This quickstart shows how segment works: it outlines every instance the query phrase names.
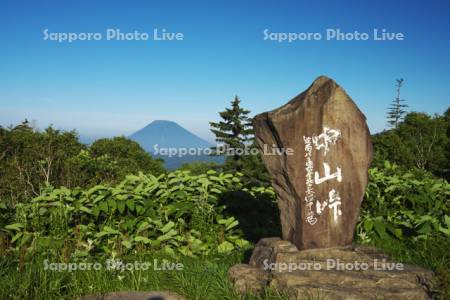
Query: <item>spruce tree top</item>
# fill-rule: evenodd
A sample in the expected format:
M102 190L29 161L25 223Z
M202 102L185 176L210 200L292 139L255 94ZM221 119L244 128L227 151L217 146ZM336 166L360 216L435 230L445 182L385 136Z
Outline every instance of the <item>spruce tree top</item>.
M217 143L222 143L233 148L243 148L246 142L250 140L253 133L251 122L248 114L251 112L240 107L240 99L236 95L231 103L231 108L227 108L218 114L221 116L222 120L218 122L209 122L212 128L211 131L215 134Z

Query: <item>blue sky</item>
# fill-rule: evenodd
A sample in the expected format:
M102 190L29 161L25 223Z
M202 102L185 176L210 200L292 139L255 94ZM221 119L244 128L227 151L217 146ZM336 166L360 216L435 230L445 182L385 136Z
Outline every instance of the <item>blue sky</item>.
M254 114L277 108L305 89L319 75L330 76L343 86L365 114L372 132L381 131L385 126L385 111L395 93L394 84L396 78L404 77L403 95L412 110L441 114L450 104L449 88L450 84L450 1L440 1L185 1L19 1L0 2L0 125L16 124L25 118L36 121L40 129L51 123L57 128L77 129L83 137L94 137L129 134L156 119L173 120L200 136L212 140L207 122L217 120L217 112L224 109L236 93L241 97L243 105ZM374 28L404 33L404 41L298 41L290 43L264 40L264 29L274 32L323 32L329 28L338 28L344 32L372 32ZM138 31L152 33L155 28L184 34L184 41L82 41L60 43L43 39L44 28L52 32L99 32L104 35L106 28L118 28L123 32Z

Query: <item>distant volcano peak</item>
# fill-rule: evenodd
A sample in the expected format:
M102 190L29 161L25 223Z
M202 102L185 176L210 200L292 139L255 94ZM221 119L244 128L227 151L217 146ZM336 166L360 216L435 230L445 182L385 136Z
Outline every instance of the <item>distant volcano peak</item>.
M143 128L130 135L129 138L137 142L147 151L151 153L155 153L155 145L158 145L158 148L204 148L209 147L212 145L205 140L197 136L173 121L167 120L154 120Z

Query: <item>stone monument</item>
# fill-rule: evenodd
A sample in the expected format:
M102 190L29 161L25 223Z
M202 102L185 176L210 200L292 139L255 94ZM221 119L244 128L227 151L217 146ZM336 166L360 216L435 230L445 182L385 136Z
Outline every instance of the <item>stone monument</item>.
M308 89L277 109L257 115L253 121L256 140L260 148L280 148L282 155L262 155L265 165L271 176L272 185L276 191L282 227L282 238L265 238L258 242L249 263L233 266L229 271L229 278L239 292L260 291L269 286L286 291L292 299L422 299L428 299L432 273L421 268L395 263L377 248L352 245L355 228L368 179L367 173L373 154L371 140L365 117L345 91L332 79L322 76L315 80Z
M317 78L308 89L278 109L258 115L254 119L254 127L257 144L262 148L266 145L283 149L292 149L291 155L263 155L263 160L272 178L272 184L277 194L284 240L290 241L300 249L321 248L351 245L361 203L367 183L367 173L372 157L372 145L365 117L344 90L332 80L324 76Z

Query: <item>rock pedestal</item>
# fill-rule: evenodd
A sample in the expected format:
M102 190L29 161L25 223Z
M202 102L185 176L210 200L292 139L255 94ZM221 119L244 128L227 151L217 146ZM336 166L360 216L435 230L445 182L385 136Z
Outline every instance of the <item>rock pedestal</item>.
M353 300L384 299L414 300L429 299L428 293L430 292L432 283L432 273L422 268L393 262L388 256L376 248L364 246L351 246L338 248L299 250L292 243L276 238L266 238L259 241L248 264L234 265L229 271L228 276L237 290L242 293L255 293L263 291L267 287L271 287L285 293L289 299L327 299L332 300L349 299Z
M361 203L367 183L367 171L372 158L372 145L365 117L344 90L333 80L322 76L315 80L309 88L278 109L257 115L253 121L256 140L263 153L262 158L272 178L272 184L277 194L282 227L283 239L291 242L300 249L325 248L351 245ZM263 152L277 147L283 155L268 155Z

